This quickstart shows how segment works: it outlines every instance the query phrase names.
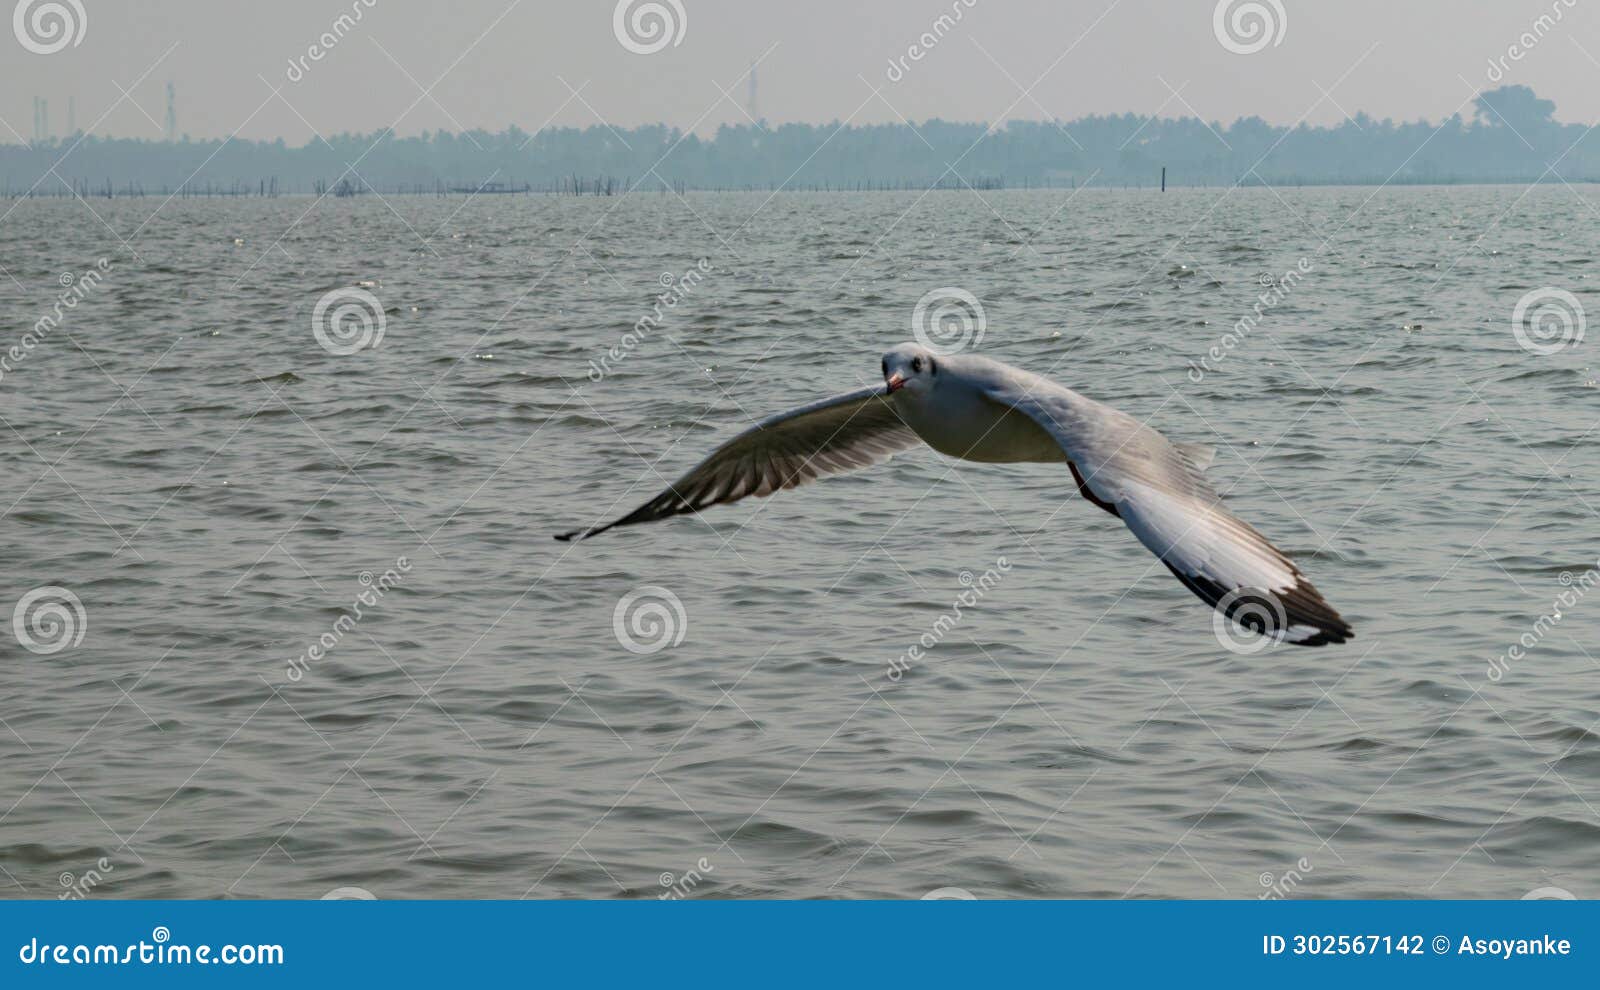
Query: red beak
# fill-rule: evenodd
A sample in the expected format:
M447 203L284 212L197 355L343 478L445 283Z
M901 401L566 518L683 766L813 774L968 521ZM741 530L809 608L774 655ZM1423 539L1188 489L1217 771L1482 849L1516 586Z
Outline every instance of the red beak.
M892 393L905 386L905 379L903 375L899 373L895 373L887 379L887 388L889 393Z

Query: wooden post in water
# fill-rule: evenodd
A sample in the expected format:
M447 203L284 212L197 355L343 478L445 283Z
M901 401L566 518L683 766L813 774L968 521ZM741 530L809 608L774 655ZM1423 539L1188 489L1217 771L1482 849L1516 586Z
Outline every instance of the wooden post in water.
M1167 170L1164 165L1161 170L1161 190L1164 194L1166 187L1166 174Z

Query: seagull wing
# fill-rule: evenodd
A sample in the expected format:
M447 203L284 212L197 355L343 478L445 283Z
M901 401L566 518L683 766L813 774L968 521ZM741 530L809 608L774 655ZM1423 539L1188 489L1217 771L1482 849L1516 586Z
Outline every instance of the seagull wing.
M885 386L878 385L822 400L767 419L729 440L655 498L614 522L557 535L558 540L584 539L614 527L637 524L688 513L751 496L762 497L830 475L870 466L920 442L919 437L902 421Z
M1247 629L1301 646L1343 642L1354 632L1290 559L1251 526L1229 512L1202 474L1212 457L1211 447L1175 443L1128 415L1045 380L1029 378L991 385L985 397L1025 414L1050 433L1064 450L1084 496L1119 516L1140 541L1194 594Z

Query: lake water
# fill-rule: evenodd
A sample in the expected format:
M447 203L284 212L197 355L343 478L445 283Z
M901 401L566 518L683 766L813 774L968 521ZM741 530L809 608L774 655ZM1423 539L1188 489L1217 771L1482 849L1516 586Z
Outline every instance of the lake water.
M1115 190L604 197L20 201L0 224L7 348L69 296L57 326L0 377L6 609L23 613L0 642L0 889L25 897L796 897L1517 897L1544 887L1600 895L1600 592L1590 591L1600 547L1595 343L1513 332L1518 300L1598 308L1595 190L1555 187ZM1219 447L1211 477L1233 508L1287 550L1357 631L1345 646L1236 653L1221 647L1208 612L1056 466L956 464L926 450L802 490L566 545L550 536L632 508L750 421L878 377L879 353L909 336L917 300L943 287L970 291L985 315L979 351L1042 373L1147 420L1170 437ZM381 339L313 334L360 287L385 309ZM889 666L927 635L937 644L892 679ZM666 294L659 329L623 340ZM951 621L966 579L985 591ZM1260 304L1259 324L1224 340Z

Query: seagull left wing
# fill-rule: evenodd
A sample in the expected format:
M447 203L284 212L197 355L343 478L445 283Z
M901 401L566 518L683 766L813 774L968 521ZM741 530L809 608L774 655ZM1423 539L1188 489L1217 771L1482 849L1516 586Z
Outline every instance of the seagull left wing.
M822 400L766 419L728 441L657 496L630 513L607 524L556 535L562 541L587 538L614 527L637 524L688 513L751 496L762 497L830 475L867 467L920 442L919 438L898 416L886 386L878 385Z
M1197 597L1245 627L1279 641L1311 646L1344 642L1354 635L1351 628L1288 557L1251 526L1230 512L1202 475L1214 452L1200 445L1172 443L1155 430L1128 415L1042 378L1002 382L986 391L986 397L1026 415L1051 434L1064 451L1084 497L1119 516L1139 540Z

